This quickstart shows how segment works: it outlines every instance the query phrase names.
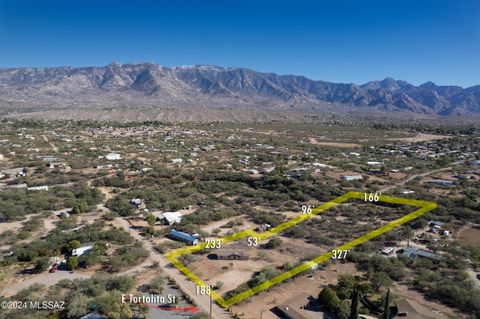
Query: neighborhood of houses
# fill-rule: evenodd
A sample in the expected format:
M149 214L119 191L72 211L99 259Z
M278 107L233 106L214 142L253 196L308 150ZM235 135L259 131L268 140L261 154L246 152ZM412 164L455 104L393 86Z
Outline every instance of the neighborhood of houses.
M239 142L243 128L222 137L203 128L187 129L179 127L159 128L146 126L136 127L113 127L90 128L73 136L52 131L47 134L63 141L69 151L47 152L31 145L23 152L35 165L18 164L0 168L0 191L25 190L28 194L50 192L60 186L69 187L76 184L77 180L62 182L46 180L31 182L35 171L67 175L73 173L89 176L88 185L98 179L119 176L126 181L132 181L132 190L141 189L141 178L150 176L159 163L177 174L185 173L185 179L200 180L208 173L207 163L215 164L220 172L240 174L255 188L256 182L274 176L285 185L304 182L310 179L313 183L312 188L333 184L344 190L373 186L379 188L395 185L395 196L416 196L422 186L444 196L448 191L480 179L480 162L477 151L467 144L458 142L421 141L414 143L395 142L365 147L352 147L352 152L340 143L340 149L331 150L324 156L302 148L306 142L300 139L285 145L274 141L246 138ZM227 226L227 222L211 221L205 225L195 225L206 231L186 231L182 223L201 208L206 211L222 210L226 206L207 204L203 193L192 205L161 209L146 198L138 194L131 195L124 186L101 186L108 199L127 193L126 205L135 209L135 223L145 225L149 217L155 216L155 228L163 231L147 237L143 232L144 226L130 226L129 231L138 233L146 242L168 244L175 248L181 244L196 245L209 236L234 232L234 227L254 228L258 232L267 232L274 224L269 217L275 218L272 207L262 207L262 201L254 202L255 198L238 198L224 190L218 191L218 199L240 205L247 201L250 206L245 204L245 211L256 210L268 217L253 221L243 213L244 225ZM391 260L398 257L413 261L428 260L437 266L446 257L441 248L452 244L459 228L436 215L425 227L413 230L409 238L379 245L371 255ZM302 292L291 290L292 298L284 298L279 302L265 301L279 318L300 319L313 319L319 312L313 295ZM232 270L247 283L249 279L246 269L236 268L236 263L256 261L255 274L263 270L256 265L266 262L257 256L235 247L210 252L206 258L218 267ZM444 316L426 307L413 298L399 297L395 303L397 318L444 318ZM95 250L95 243L87 242L50 259L49 272L55 273L64 268L69 257L89 256ZM31 141L34 136L25 135L15 142L3 141L0 145L4 147L0 156L2 163L20 153L26 140ZM279 206L284 205L284 216L289 218L298 212L297 202L281 197ZM58 221L71 221L78 215L69 207L54 212ZM416 161L445 161L443 168L416 167ZM89 154L89 159L76 168L77 160L82 157L78 151L80 142L86 146L83 152ZM86 225L78 223L61 232L78 232ZM290 263L299 262L287 258L293 248L282 247L281 252ZM96 311L82 318L107 318ZM442 169L457 163L462 164L462 170ZM315 234L320 241L329 242L330 238ZM128 146L115 142L131 138ZM376 316L362 315L358 318L372 319ZM147 143L149 138L159 138L155 143ZM290 239L298 244L300 237ZM266 261L271 256L263 251ZM146 139L141 144L136 139ZM104 212L109 210L102 205ZM98 138L102 142L94 143Z

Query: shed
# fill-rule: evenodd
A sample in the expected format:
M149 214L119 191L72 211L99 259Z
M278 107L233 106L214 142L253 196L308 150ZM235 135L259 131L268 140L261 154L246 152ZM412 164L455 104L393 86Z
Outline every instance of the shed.
M68 211L64 211L60 212L58 216L61 218L69 218L70 216L70 212L71 212L69 209Z
M233 251L223 251L221 252L213 253L209 255L209 259L222 260L248 260L249 256L241 252Z

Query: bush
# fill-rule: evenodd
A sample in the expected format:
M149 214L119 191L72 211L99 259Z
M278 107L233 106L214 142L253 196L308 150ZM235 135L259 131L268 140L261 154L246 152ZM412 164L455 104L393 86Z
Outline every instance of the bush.
M146 249L142 247L130 246L126 246L118 249L116 252L117 255L112 258L109 266L109 270L113 272L117 272L124 268L132 266L137 264L141 262L148 257L149 253Z
M74 256L72 256L67 259L67 266L69 270L74 270L78 267L79 263L78 257Z
M163 278L160 276L156 276L149 284L148 286L149 290L150 293L155 294L161 294L163 291L165 282Z
M266 243L265 248L268 249L274 249L280 247L283 243L281 239L276 237L271 239Z
M35 269L34 267L35 272L40 273L45 271L49 268L50 264L50 261L48 257L39 257L41 258L37 258L35 262Z

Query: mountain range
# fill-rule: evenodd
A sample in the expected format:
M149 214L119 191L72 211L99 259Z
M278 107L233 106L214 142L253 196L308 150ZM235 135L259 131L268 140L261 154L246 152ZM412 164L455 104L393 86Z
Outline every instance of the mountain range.
M233 113L238 110L251 110L265 112L306 112L320 114L338 109L347 112L357 110L373 110L386 113L417 114L436 116L467 115L480 115L480 85L464 88L457 86L440 86L430 82L417 86L390 78L379 81L373 81L359 85L351 83L335 83L314 80L301 76L257 72L249 69L212 66L208 65L186 66L170 68L151 63L120 64L113 63L103 67L5 68L0 70L0 115L35 114L58 112L73 112L83 110L95 110L148 109L153 112L157 110L194 110L198 109L229 110Z

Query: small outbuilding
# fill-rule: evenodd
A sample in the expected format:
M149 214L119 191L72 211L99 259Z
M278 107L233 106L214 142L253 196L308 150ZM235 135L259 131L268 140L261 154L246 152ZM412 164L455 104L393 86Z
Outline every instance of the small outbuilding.
M241 252L227 251L223 251L221 252L213 253L208 256L209 259L220 260L248 260L249 256Z
M199 242L198 238L195 237L184 232L178 231L174 229L170 231L169 236L171 239L183 242L189 245L195 245L199 243Z

